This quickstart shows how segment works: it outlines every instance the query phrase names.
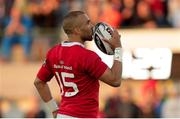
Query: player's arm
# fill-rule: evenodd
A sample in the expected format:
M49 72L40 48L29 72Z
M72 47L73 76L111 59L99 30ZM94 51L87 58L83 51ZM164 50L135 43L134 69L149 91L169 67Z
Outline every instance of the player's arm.
M47 102L51 100L52 98L51 93L49 87L47 83L41 80L37 77L36 78L34 82L34 84L37 90L44 102Z
M53 117L56 117L58 109L58 107L56 103L52 97L49 87L47 83L41 80L37 77L36 78L34 82L34 84L39 94L42 99L47 105L51 111L53 115Z
M111 69L109 68L108 67L99 79L100 80L109 85L115 87L119 87L121 84L121 78L122 68L122 64L117 61L115 61Z
M53 74L49 65L49 62L46 60L40 69L34 82L34 84L40 96L52 113L53 115L53 117L55 117L57 113L58 107L55 101L52 97L51 92L47 83L47 82L51 80L54 75Z
M120 39L120 35L119 35L117 30L114 30L114 31L113 35L112 40L108 41L107 39L106 42L108 42L114 50L115 52L114 57L114 61L113 65L111 69L109 68L106 69L104 73L100 76L99 80L100 80L111 86L115 87L119 87L121 84L122 67L122 51Z

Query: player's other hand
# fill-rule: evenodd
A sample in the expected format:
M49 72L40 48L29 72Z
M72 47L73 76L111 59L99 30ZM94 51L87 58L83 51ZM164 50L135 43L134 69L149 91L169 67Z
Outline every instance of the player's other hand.
M111 40L104 39L104 41L106 41L109 45L110 43L110 45L113 50L118 47L123 47L121 45L121 41L120 40L121 36L118 32L117 29L114 29L114 33L113 31Z
M53 112L52 111L53 117L54 118L56 118L58 113L58 110L57 110Z

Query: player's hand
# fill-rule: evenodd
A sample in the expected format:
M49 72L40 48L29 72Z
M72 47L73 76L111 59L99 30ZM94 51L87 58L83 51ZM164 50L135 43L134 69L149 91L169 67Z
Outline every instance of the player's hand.
M53 112L52 111L53 117L54 118L56 118L58 113L58 110L57 110Z
M104 41L108 43L109 45L110 43L110 45L113 50L118 47L122 47L121 44L120 37L121 39L121 37L116 29L114 29L114 32L113 32L111 40L104 39Z

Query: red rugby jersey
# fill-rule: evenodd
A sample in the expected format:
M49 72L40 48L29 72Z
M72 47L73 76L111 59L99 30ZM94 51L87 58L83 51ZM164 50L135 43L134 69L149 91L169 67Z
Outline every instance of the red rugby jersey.
M65 42L52 48L47 54L46 60L45 62L40 69L37 75L37 77L41 80L46 82L51 80L54 75L60 87L62 99L59 105L59 109L58 113L82 118L85 117L94 118L92 117L97 117L99 102L98 104L99 94L99 83L98 79L105 71L107 67L107 65L101 61L101 58L94 52L87 49L85 49L83 45L77 42Z

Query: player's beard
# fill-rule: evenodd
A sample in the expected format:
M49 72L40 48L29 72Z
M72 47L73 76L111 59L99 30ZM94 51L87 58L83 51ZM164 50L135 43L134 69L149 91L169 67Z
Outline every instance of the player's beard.
M84 41L92 41L93 37L92 39L92 35L88 35L84 36L81 36L81 39Z
M93 29L91 29L91 30L87 35L87 31L85 35L84 33L81 37L82 40L85 41L92 41L93 37L92 34L93 36Z

